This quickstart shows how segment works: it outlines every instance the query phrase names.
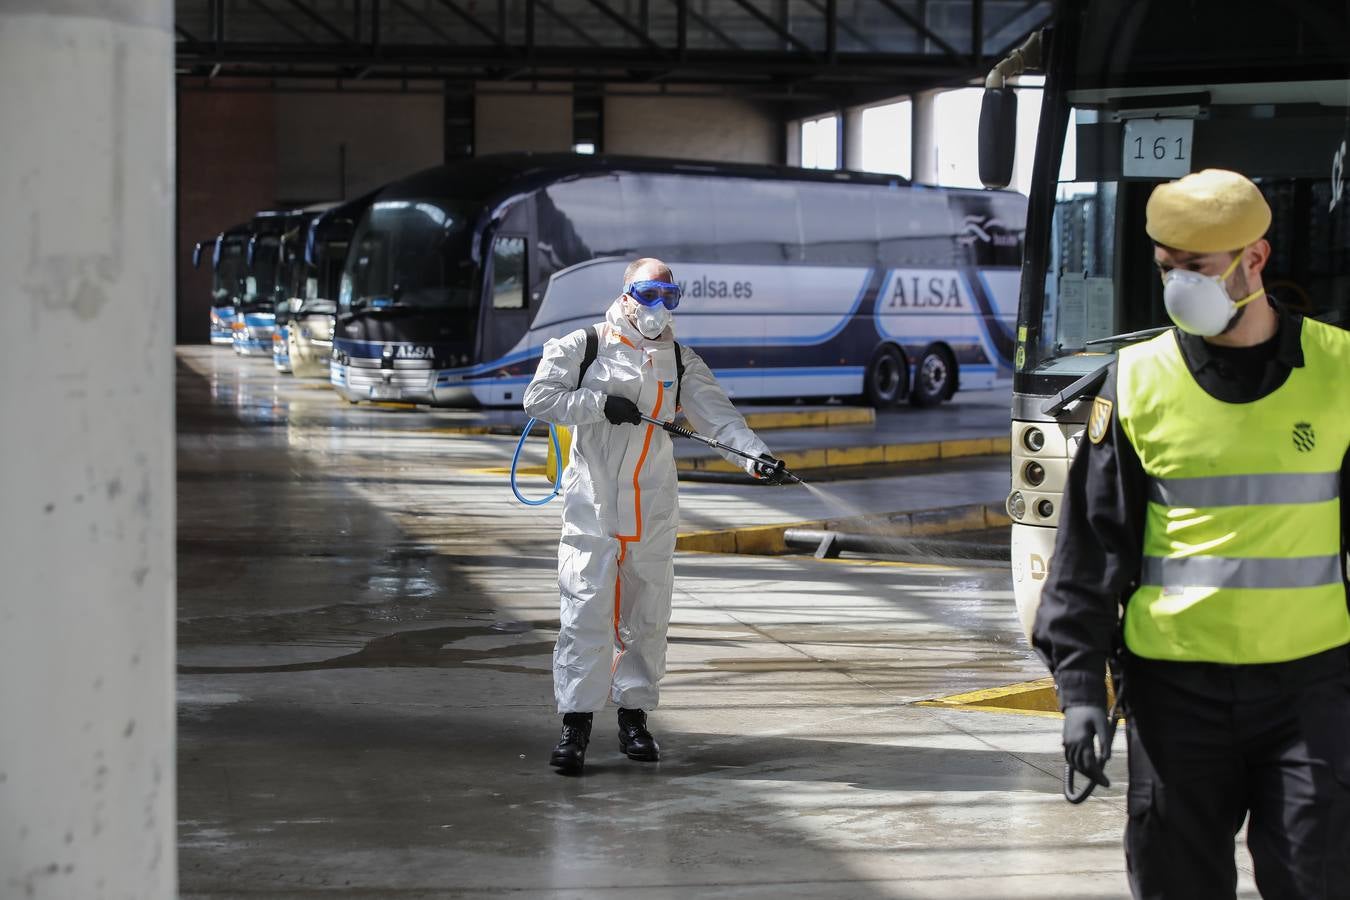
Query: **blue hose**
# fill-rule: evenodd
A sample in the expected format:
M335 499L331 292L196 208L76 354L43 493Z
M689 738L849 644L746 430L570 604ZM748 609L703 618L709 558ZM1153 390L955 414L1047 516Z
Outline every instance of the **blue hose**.
M544 505L560 494L564 462L561 457L561 452L555 426L549 424L549 436L552 442L556 464L556 479L551 493L542 499L536 500L529 499L522 495L516 483L517 470L520 457L524 444L537 420L532 417L527 423L516 447L511 466L510 475L510 486L517 499L524 504L535 507Z

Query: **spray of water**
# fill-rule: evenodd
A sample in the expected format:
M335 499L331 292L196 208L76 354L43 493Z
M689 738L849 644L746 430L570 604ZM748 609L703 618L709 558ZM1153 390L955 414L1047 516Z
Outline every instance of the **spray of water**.
M867 534L872 537L886 554L904 557L935 557L949 559L960 558L960 552L929 541L898 535L898 526L873 512L863 509L840 495L815 484L802 482L802 486L840 518L855 520L842 529Z

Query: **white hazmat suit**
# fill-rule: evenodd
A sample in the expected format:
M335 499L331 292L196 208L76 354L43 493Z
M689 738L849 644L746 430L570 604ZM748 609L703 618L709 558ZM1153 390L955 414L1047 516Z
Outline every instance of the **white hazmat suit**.
M575 428L570 458L563 474L563 508L558 573L561 601L560 631L554 654L555 694L559 713L600 711L608 695L622 708L650 710L658 706L658 684L665 670L666 641L673 587L673 557L679 520L676 472L670 435L653 425L611 425L604 415L605 398L612 395L628 398L645 414L667 422L676 415L676 350L670 327L654 340L644 338L622 312L622 297L610 307L600 328L597 356L577 385L586 342L584 329L547 342L537 372L524 394L524 411L539 420ZM726 396L706 364L694 351L680 346L685 368L678 397L693 429L755 456L768 452ZM753 474L753 464L738 457L729 458Z

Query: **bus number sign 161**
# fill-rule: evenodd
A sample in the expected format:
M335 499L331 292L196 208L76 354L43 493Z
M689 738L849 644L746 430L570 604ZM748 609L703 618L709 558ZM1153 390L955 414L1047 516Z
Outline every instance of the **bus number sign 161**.
M1194 124L1193 119L1130 119L1125 123L1122 153L1122 172L1125 177L1176 178L1188 174L1191 169L1191 148Z

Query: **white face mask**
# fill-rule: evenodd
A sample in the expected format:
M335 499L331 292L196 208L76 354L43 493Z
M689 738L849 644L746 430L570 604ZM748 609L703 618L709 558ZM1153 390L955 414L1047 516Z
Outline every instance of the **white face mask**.
M1241 262L1244 247L1223 274L1214 277L1183 269L1172 269L1163 275L1164 305L1170 317L1181 330L1197 336L1213 336L1222 333L1242 307L1263 294L1265 290L1258 290L1235 302L1229 295L1223 284Z
M640 333L647 339L657 339L672 321L672 314L662 305L648 307L628 299L627 302L629 310L628 317Z

